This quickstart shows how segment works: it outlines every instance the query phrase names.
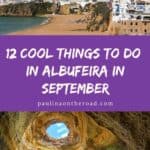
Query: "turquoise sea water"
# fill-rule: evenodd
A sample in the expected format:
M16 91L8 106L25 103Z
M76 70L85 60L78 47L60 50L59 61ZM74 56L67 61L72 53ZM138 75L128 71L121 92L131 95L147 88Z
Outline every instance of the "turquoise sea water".
M0 17L0 34L6 34L20 30L32 27L38 25L39 25L47 19L43 17Z

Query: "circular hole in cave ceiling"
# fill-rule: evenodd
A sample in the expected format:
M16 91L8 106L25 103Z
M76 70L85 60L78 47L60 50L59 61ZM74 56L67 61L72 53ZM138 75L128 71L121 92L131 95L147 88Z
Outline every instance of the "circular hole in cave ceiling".
M46 132L49 137L54 139L57 140L62 139L68 137L69 133L69 130L67 126L64 122L57 122L52 124L51 124L47 127Z

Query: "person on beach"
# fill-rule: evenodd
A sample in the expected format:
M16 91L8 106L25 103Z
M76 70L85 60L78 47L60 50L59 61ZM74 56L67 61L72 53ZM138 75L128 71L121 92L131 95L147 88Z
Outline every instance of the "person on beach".
M54 15L58 12L60 8L60 4L59 0L53 0L53 4L52 9L53 15Z

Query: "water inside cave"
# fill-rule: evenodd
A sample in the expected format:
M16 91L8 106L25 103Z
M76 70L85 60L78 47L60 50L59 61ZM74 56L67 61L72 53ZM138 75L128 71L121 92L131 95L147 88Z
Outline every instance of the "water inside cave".
M46 132L48 136L57 140L59 139L66 138L68 136L69 132L69 130L66 124L62 122L59 122L51 124L47 127Z

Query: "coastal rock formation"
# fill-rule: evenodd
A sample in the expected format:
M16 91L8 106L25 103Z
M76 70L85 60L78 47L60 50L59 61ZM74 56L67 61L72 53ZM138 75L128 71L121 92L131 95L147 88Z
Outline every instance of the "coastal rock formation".
M87 19L87 30L90 31L98 31L103 32L108 30L110 19L110 14L111 10L110 9L107 5L107 3L98 3L94 5L91 4L87 6L86 5L86 10L89 12L86 17Z
M70 10L70 5L66 4L62 6L61 5L59 13L65 15L67 15L71 13Z
M52 8L52 4L50 3L41 3L43 4L37 3L22 3L18 4L13 4L2 6L0 6L0 16L33 16L40 15L48 13L52 13L51 6Z
M11 5L7 6L1 6L0 9L0 16L32 16L32 12L29 6L28 5L24 6L26 5L18 5L18 8L15 4L15 6Z
M149 125L150 121L150 113L102 113L90 112L86 113L82 112L65 112L61 113L57 112L22 112L10 113L4 112L6 113L0 113L0 149L5 150L67 150L150 150L150 129ZM68 127L70 131L68 137L58 140L52 138L48 136L45 131L48 125L58 121L63 121Z

